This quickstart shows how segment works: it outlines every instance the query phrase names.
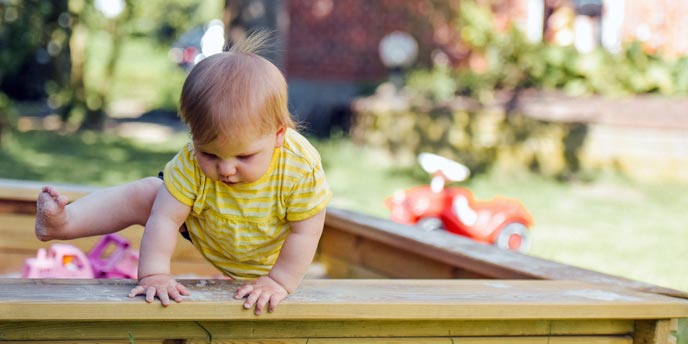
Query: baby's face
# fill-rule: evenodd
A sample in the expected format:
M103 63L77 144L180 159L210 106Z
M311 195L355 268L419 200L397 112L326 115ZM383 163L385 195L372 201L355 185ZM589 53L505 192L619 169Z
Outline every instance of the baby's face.
M194 151L201 170L210 179L223 182L228 185L251 183L261 178L269 168L274 150L283 144L285 129L280 127L276 132L243 142L239 142L223 138L219 138L208 144L198 144L194 141Z

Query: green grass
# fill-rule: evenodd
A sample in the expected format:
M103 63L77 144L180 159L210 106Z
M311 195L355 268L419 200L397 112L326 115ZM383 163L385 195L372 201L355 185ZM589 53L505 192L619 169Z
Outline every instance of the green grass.
M688 184L670 183L646 183L634 182L618 176L600 176L593 182L576 182L564 183L530 174L503 175L493 173L474 177L464 184L472 190L478 199L486 200L500 195L520 200L533 215L535 222L532 232L533 244L530 254L547 259L680 290L688 291L688 264L682 263L688 255L688 241L686 235L688 200ZM399 189L427 182L429 178L418 168L398 168L385 155L373 153L346 142L326 143L319 145L330 183L335 194L333 205L356 210L383 217L389 216L383 205L384 197Z
M0 153L0 177L5 178L22 179L94 185L114 185L157 174L176 151L187 139L187 134L179 134L169 138L164 144L153 144L124 139L114 135L92 132L64 135L54 132L34 130L22 133L14 132L4 141Z
M548 259L680 290L688 291L688 265L682 262L688 255L688 241L685 234L688 221L688 184L668 183L638 183L616 176L601 176L596 181L563 183L529 174L504 175L493 173L474 177L465 183L479 199L488 199L499 195L519 199L534 216L532 255ZM0 155L0 177L95 185L114 185L156 174L187 140L186 133L175 134L160 144L143 143L109 134L90 132L67 135L44 131L30 131L23 133L15 132L4 142ZM398 167L387 155L357 146L345 139L317 142L334 196L331 205L359 211L386 218L389 214L383 205L384 198L397 190L427 182L428 178L417 166Z
M568 264L688 292L688 265L684 261L688 254L688 243L686 239L688 199L688 184L672 183L638 183L615 175L600 176L592 182L577 182L563 183L529 174L504 175L495 172L477 176L465 183L479 199L488 199L499 195L519 199L534 216L532 255ZM44 131L30 131L25 133L13 132L0 149L0 178L24 179L93 185L113 185L156 174L187 140L186 133L175 134L160 144L143 143L109 134L89 132L67 135ZM334 196L331 205L382 217L388 216L382 200L396 190L425 183L428 177L416 166L398 166L387 155L356 146L346 139L314 142L320 151ZM679 344L688 344L688 321L682 319L679 329Z

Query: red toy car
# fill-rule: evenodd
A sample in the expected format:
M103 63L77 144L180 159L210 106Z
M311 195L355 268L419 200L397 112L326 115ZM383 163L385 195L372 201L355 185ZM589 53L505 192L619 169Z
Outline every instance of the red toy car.
M471 238L476 241L520 252L526 252L530 246L530 236L529 229L533 223L532 217L523 205L517 200L500 197L487 201L477 201L470 190L462 187L445 187L446 182L459 182L468 178L470 171L466 166L440 156L429 153L421 153L418 159L422 168L433 176L430 185L416 187L399 191L385 200L385 204L391 211L392 220L400 223L414 225L424 230L445 229L450 232Z

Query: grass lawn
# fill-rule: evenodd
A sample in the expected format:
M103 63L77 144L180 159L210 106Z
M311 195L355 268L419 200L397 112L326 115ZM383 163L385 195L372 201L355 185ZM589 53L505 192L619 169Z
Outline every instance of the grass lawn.
M507 176L494 173L473 177L466 184L480 200L500 195L515 198L524 203L534 218L532 255L681 290L688 291L688 264L680 264L688 254L688 242L685 237L688 203L688 184L635 183L617 176L600 177L594 182L563 183L528 174ZM89 132L67 135L44 131L14 132L0 150L0 178L9 178L98 185L113 185L156 174L187 139L186 133L176 133L162 143L139 142L114 135ZM386 155L356 146L346 139L315 142L319 149L335 196L331 205L383 217L389 216L382 200L396 190L424 183L429 179L419 167L398 167Z
M688 184L638 183L616 176L601 176L594 182L581 182L563 183L528 174L507 176L494 173L475 177L466 183L479 199L487 199L500 195L521 200L534 217L532 255L586 268L681 290L688 291L688 264L681 263L688 255L688 240L685 240L688 220ZM427 178L420 168L400 170L387 158L354 146L347 141L336 143L322 143L320 149L335 196L333 205L384 217L388 216L387 210L382 206L384 197L398 189L426 182Z
M688 291L688 265L684 261L688 254L688 242L686 235L688 219L688 184L633 182L618 176L600 176L592 182L563 183L528 174L507 176L495 173L473 177L466 184L480 200L500 195L520 199L534 216L532 255L568 264L681 290ZM186 133L174 134L160 144L124 139L115 135L89 132L67 135L45 131L13 132L0 149L0 178L24 179L96 185L112 185L156 174L187 139ZM417 167L398 167L386 155L356 146L345 138L315 142L321 153L328 178L335 195L331 205L387 218L387 211L383 206L383 199L396 190L426 182L429 178ZM679 343L688 344L688 323L681 321Z
M532 232L533 243L530 254L542 258L688 292L688 264L684 261L688 255L688 212L688 184L668 183L639 183L614 175L600 176L593 182L562 183L532 175L503 175L492 173L473 178L465 183L479 199L488 199L499 195L520 200L533 215L535 222ZM385 217L389 215L382 205L384 198L395 190L427 182L429 177L419 168L399 168L386 156L355 146L348 141L320 142L319 147L331 186L335 195L331 205ZM677 334L677 344L688 344L688 319L680 319Z

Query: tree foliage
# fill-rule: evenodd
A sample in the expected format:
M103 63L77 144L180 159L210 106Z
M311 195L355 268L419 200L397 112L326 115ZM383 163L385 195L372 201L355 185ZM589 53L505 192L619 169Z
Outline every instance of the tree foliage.
M15 0L7 1L0 5L0 89L10 97L19 100L28 100L39 99L47 95L54 83L61 83L65 81L62 71L68 67L68 56L69 16L65 14L67 8L66 1Z
M75 120L83 126L95 128L101 127L106 116L105 111L109 101L109 86L117 70L123 45L132 37L143 38L150 42L151 48L169 45L185 31L194 26L206 23L208 19L222 16L222 1L160 0L143 1L123 0L123 11L110 19L96 7L96 0L57 0L51 1L29 0L6 0L0 3L0 92L5 93L12 100L45 102L53 112L60 114L64 120ZM106 40L107 44L96 44L97 47L107 46L107 54L98 54L104 61L89 61L89 49L93 49L93 40ZM93 82L91 65L103 65L97 81Z
M455 69L440 65L428 70L416 70L409 78L409 86L433 99L448 99L457 94L471 95L481 100L489 100L495 91L528 88L562 90L573 95L597 94L611 96L623 96L636 94L653 93L669 95L688 95L688 56L672 60L645 52L637 42L629 42L619 54L613 54L601 49L588 53L580 53L572 46L559 46L550 44L529 42L518 28L511 27L506 30L497 30L491 10L472 1L462 1L460 9L456 16L454 28L470 51L467 65Z

